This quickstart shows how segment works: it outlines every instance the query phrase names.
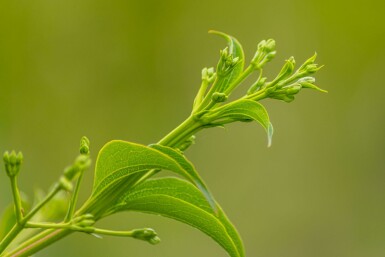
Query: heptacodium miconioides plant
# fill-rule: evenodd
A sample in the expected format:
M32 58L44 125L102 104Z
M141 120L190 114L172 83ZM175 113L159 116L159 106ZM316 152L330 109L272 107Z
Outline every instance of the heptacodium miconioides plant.
M236 121L246 122L257 121L266 131L270 147L273 130L267 111L259 101L268 98L291 102L304 87L326 92L316 86L313 74L321 68L315 63L316 55L309 58L296 70L293 56L286 61L278 75L270 81L263 74L263 68L276 56L275 41L271 39L261 41L254 56L246 68L242 47L236 39L226 34L215 31L210 32L220 36L227 40L228 46L220 51L220 58L216 68L203 68L202 73L202 82L193 104L191 115L177 127L157 143L149 146L117 140L109 142L99 151L96 162L93 188L89 198L81 207L77 208L78 196L83 174L91 164L89 142L88 138L82 137L80 145L80 153L72 165L65 169L61 176L46 195L37 194L33 207L24 200L18 188L17 180L23 160L21 152L6 152L3 159L6 173L10 179L14 202L4 213L0 230L0 257L19 256L29 256L41 250L62 238L75 232L82 232L98 236L103 235L130 237L147 241L153 245L161 241L156 233L151 227L126 231L117 231L98 228L95 224L98 220L122 211L133 211L157 214L189 224L207 234L223 247L231 257L245 257L243 243L237 231L213 196L193 165L184 155L184 151L194 143L195 134L204 128L221 127ZM250 74L258 72L258 78L248 88L244 96L230 101L229 96ZM176 177L151 178L163 170L174 172Z

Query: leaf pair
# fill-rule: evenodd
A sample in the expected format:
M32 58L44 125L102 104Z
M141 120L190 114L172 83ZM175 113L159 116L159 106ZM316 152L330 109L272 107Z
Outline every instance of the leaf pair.
M233 257L243 257L243 247L237 232L217 204L193 166L181 153L171 148L159 145L146 146L123 141L111 141L105 145L99 153L96 165L94 185L92 194L84 211L94 214L100 218L116 212L127 210L158 214L181 221L197 228L213 238ZM162 169L172 171L188 181L174 178L168 178L152 180L146 180L133 187L143 176L150 169Z

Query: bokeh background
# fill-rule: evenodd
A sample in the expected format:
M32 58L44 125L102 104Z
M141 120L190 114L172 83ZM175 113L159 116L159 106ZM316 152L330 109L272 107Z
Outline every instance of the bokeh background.
M385 86L382 77L385 67L384 1L380 0L334 1L283 1L189 1L57 0L1 0L0 5L0 151L15 149L24 151L25 161L19 185L30 196L37 187L47 190L76 155L80 136L87 135L91 140L94 160L101 146L111 139L122 139L146 144L156 142L189 114L193 99L200 83L200 70L206 66L214 66L225 43L222 39L206 34L209 29L221 30L237 37L242 43L249 61L261 39L274 38L277 42L278 55L266 70L272 77L288 57L294 54L298 64L317 51L319 63L326 65L317 75L317 84L330 92L326 94L310 91L302 92L292 104L275 101L265 101L275 128L273 147L267 148L263 129L255 124L233 124L224 129L210 129L199 134L195 145L187 153L243 236L248 257L385 257ZM123 213L100 222L100 226L118 229L154 227L161 236L163 242L156 246L132 239L106 237L102 240L83 234L73 235L39 253L37 257L133 256L137 257L226 256L225 252L207 236L186 225L160 217L133 213ZM11 201L10 187L5 174L0 172L0 212ZM87 198L91 188L92 174L90 170L82 190L81 199Z

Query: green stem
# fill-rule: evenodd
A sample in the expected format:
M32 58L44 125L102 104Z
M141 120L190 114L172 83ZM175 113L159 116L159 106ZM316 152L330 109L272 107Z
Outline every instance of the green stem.
M17 235L21 232L24 227L23 224L19 223L16 223L5 237L1 242L0 245L0 253L1 253L5 250L6 250L9 245ZM0 256L2 256L1 254Z
M15 208L16 222L20 224L23 218L22 208L21 201L20 193L18 189L17 180L17 176L12 176L10 177L11 183L11 185L14 201Z
M46 230L37 235L24 243L12 251L11 252L0 255L2 257L27 257L45 248L55 242L72 233L74 232L71 230L56 229L58 230L49 229L51 230Z
M202 125L199 121L195 120L193 116L192 115L189 117L177 127L168 134L162 139L158 142L158 144L175 148L176 147L180 144L184 143L185 139L186 140L198 131L199 131Z
M81 173L78 179L73 193L68 211L66 217L64 221L67 222L69 222L72 218L74 215L77 202L80 189L80 185L83 177L84 176L84 172L81 172Z

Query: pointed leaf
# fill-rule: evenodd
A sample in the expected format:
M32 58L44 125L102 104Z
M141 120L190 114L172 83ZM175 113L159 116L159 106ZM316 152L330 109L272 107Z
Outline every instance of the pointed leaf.
M245 121L243 122L252 121L256 121L260 123L266 131L268 136L268 146L272 145L271 144L273 132L273 128L271 123L267 112L263 105L255 101L250 100L246 99L241 100L232 102L217 109L212 113L208 113L207 119L213 119L213 123L223 124L232 122L237 121Z
M243 244L239 234L218 205L218 215L214 213L210 206L199 190L190 183L176 178L161 178L148 180L128 191L122 196L115 206L110 207L108 214L124 211L136 211L160 215L180 221L198 229L210 236L226 250L231 257L244 257Z
M213 210L216 211L216 204L214 198L203 181L200 177L192 163L185 158L181 153L169 147L164 146L154 144L156 145L151 145L151 147L160 151L165 154L171 158L172 158L189 174L190 178L189 180L193 182L203 194L206 198Z
M176 173L187 179L199 187L208 198L212 199L203 182L192 166L182 155L178 156L169 149L158 147L160 150L151 147L124 141L111 141L104 146L99 153L96 164L95 172L95 176L92 194L87 206L91 205L88 210L95 214L102 214L105 205L110 202L114 202L115 198L120 197L121 193L128 189L141 179L146 172L153 169L158 170L162 169L171 171Z

